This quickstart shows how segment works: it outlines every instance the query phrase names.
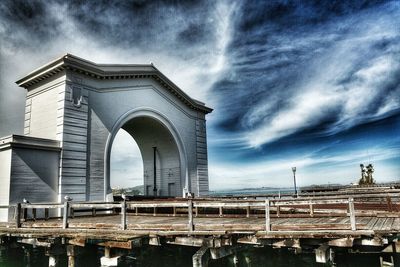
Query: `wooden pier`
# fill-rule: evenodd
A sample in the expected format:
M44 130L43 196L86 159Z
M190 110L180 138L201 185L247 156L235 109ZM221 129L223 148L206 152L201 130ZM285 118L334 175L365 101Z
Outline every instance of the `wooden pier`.
M317 262L334 262L332 250L342 248L362 252L396 253L400 252L400 189L380 189L334 195L330 194L304 195L297 197L258 197L254 199L246 198L194 198L187 199L177 198L173 199L109 202L76 202L70 201L63 203L21 203L6 208L15 209L12 222L0 224L0 236L4 239L14 239L21 243L48 247L50 258L53 245L62 243L66 253L75 246L83 247L88 243L95 243L106 248L102 264L110 266L117 265L119 257L123 256L120 249L118 254L112 253L115 248L131 250L138 246L171 244L185 246L199 247L199 251L193 256L193 266L206 266L208 261L229 255L248 246L270 246L279 248L288 247L298 252L306 249L315 251ZM70 266L74 266L73 256L70 255ZM60 216L50 216L55 213Z

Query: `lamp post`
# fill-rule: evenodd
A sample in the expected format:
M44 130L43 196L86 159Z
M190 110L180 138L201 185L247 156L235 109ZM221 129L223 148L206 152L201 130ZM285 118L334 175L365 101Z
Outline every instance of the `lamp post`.
M296 167L292 167L293 176L294 180L294 184L295 196L297 196L297 192L296 181L296 176L295 175L296 171Z
M153 188L153 192L154 196L157 196L157 192L156 179L156 155L157 147L153 147L153 160L154 158L153 167L153 171L154 177L153 175L154 180L153 183L154 187Z

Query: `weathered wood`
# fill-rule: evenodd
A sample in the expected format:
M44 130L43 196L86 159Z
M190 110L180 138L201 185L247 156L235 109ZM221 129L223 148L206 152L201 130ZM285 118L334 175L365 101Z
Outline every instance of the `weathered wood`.
M354 202L353 198L349 198L348 202L349 206L349 211L351 226L351 228L354 232L356 229L356 221L355 217Z
M64 206L64 204L48 203L42 203L44 204L39 203L31 204L27 204L23 203L22 205L21 203L21 207L25 209L43 209L47 208L48 209L52 209L63 208Z
M68 219L69 213L68 215L69 207L69 201L65 201L64 203L63 214L63 229L69 228L68 227Z
M188 202L188 226L189 232L195 231L194 230L193 213L193 203L192 199L189 199Z
M391 202L391 198L389 195L386 197L387 201L388 211L391 212L393 211L392 200Z
M122 201L121 206L121 228L122 230L126 230L127 229L127 225L126 208L126 201L124 201L126 200Z
M45 220L48 220L49 218L49 208L45 208Z
M100 246L112 248L133 249L132 242L133 241L105 241L107 242L101 242L96 244L99 246Z
M21 224L21 203L17 203L16 208L16 228L20 228Z
M267 199L265 201L265 226L266 232L272 231L271 230L270 213L270 201L271 200Z
M36 208L33 208L32 211L32 219L35 220L36 220Z

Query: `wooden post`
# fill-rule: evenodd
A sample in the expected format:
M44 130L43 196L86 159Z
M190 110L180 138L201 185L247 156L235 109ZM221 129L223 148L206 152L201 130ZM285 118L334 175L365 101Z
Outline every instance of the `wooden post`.
M314 210L313 203L310 203L309 206L310 212L310 216L313 217L314 215Z
M122 230L126 230L127 229L127 225L126 210L126 201L125 198L121 204L121 228Z
M27 207L23 208L23 220L26 221L28 216L27 217L28 213L27 215L28 209L26 208Z
M265 218L266 228L266 232L270 232L271 231L270 216L270 201L271 200L267 199L265 201Z
M47 208L45 208L45 220L48 220L49 218L49 209Z
M195 217L198 217L198 207L196 205L195 210Z
M277 217L280 217L280 206L278 203L277 208Z
M174 205L173 210L173 215L175 218L176 214L176 207Z
M138 207L135 207L135 215L138 215Z
M354 200L353 198L349 198L348 202L349 204L349 213L351 225L351 230L354 231L356 230L356 224L355 213L354 204Z
M156 207L153 207L153 216L156 216L157 210L156 212Z
M223 209L221 205L219 208L219 217L223 217Z
M67 201L64 202L63 218L63 229L69 228L68 227L68 218L69 202Z
M17 203L16 208L16 228L20 228L21 226L21 203Z
M393 212L393 208L391 198L388 194L386 198L387 199L387 203L388 209L389 212Z
M70 214L71 218L74 218L74 208L71 207L70 210Z
M32 208L32 216L34 221L36 221L36 208Z
M95 217L96 215L96 208L93 207L92 210L92 216Z
M189 232L195 231L194 230L193 213L193 203L192 199L189 199L188 202L188 224Z
M250 206L247 206L246 209L246 217L249 218L250 216Z

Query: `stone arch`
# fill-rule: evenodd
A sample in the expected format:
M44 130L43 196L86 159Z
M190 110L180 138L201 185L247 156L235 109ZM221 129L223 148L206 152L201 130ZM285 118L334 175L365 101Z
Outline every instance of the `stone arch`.
M175 143L177 149L179 160L179 165L180 187L176 190L178 191L182 188L182 194L190 190L190 184L188 172L186 151L181 137L174 124L159 112L151 108L140 108L136 109L133 109L125 113L118 118L114 124L108 136L106 143L104 157L104 198L108 200L108 196L111 192L110 183L110 160L112 144L116 135L119 130L131 122L140 118L144 118L157 123L165 129L172 137ZM138 144L139 148L141 151L143 160L145 160L142 149L140 144L140 140L137 140L133 135L134 133L128 131Z

